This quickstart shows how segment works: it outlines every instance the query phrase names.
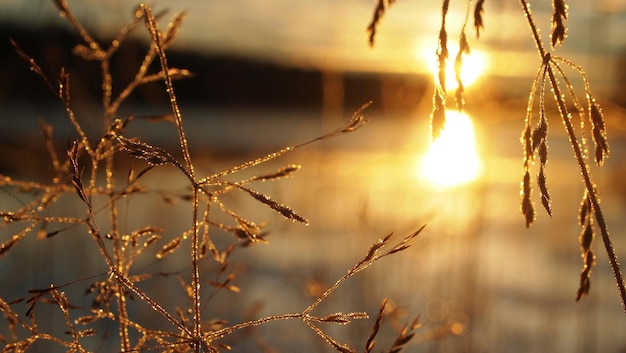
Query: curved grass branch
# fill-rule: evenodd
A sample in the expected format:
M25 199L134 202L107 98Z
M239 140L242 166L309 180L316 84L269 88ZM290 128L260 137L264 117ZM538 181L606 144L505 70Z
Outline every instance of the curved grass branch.
M278 320L299 319L338 352L354 352L348 345L340 343L323 330L322 324L347 324L354 320L368 317L365 312L336 313L320 316L313 314L320 303L330 297L345 280L368 267L380 258L405 250L421 229L386 249L390 235L374 244L364 258L302 312L282 314L245 322L224 328L227 324L218 319L201 321L201 309L206 308L214 293L221 289L238 291L238 287L230 284L235 274L227 260L234 248L256 242L266 242L264 225L250 221L222 204L218 197L232 190L241 191L289 219L307 223L305 218L272 198L251 188L247 184L285 178L299 169L299 165L289 164L278 170L231 182L222 179L244 169L258 165L311 143L355 131L367 121L361 114L369 103L362 106L340 127L322 136L281 150L202 179L196 178L172 81L191 76L188 70L168 67L165 52L176 37L185 13L179 14L161 31L157 22L163 12L154 14L148 5L141 5L134 10L132 20L106 47L99 45L70 9L66 0L53 0L61 14L82 37L83 43L74 47L73 53L84 60L96 62L100 65L104 130L99 140L89 141L73 110L70 97L69 75L63 70L57 85L47 78L37 63L12 42L18 54L23 57L65 105L65 110L78 135L67 151L67 160L61 160L54 149L51 126L40 123L55 175L50 184L27 182L0 175L0 192L11 194L12 188L30 197L27 203L17 200L22 206L15 211L0 211L0 219L20 227L11 238L0 243L0 258L29 233L35 231L38 239L49 238L76 226L83 226L95 245L91 247L107 268L106 273L95 275L107 277L91 284L84 295L94 296L91 306L74 304L60 288L74 283L29 291L29 297L7 302L0 298L0 309L8 321L11 338L0 337L6 345L4 351L26 351L34 341L48 340L72 351L87 352L82 339L97 334L107 340L110 330L78 329L79 325L89 325L101 320L114 320L118 330L119 352L133 352L162 349L169 351L216 352L227 344L212 346L213 342L239 329L252 327ZM180 199L191 203L192 223L185 231L154 252L143 251L163 238L164 229L150 225L139 228L127 224L123 216L138 209L119 201L128 196L147 193L153 190L137 181L155 167L170 164L182 171L189 183ZM179 161L164 149L125 136L125 128L136 117L118 118L120 105L142 84L163 80L174 118L179 138L178 143L183 156ZM121 91L112 89L119 84L111 72L112 58L128 34L136 29L144 21L152 43L134 77ZM165 271L158 274L135 270L139 254L154 254L158 260L174 251L186 237L192 237L190 264L186 263L183 271ZM191 302L191 307L171 309L142 287L141 282L155 277L175 275ZM35 304L39 302L53 302L58 306L67 330L61 337L41 332L36 321ZM150 330L132 315L134 303L143 303L139 310L150 308L173 326L167 330ZM78 196L85 213L82 217L57 215L52 207L62 196L71 193ZM200 263L210 254L218 265L214 281L203 281L211 285L202 288L208 296L202 297ZM148 165L136 174L132 163L125 178L120 175L119 153L124 151L134 157L145 161ZM236 239L224 248L216 246L209 235L209 228L233 233ZM236 222L235 226L213 220L208 214L214 209L213 203ZM26 314L30 321L21 319L10 307L26 299L28 306ZM155 73L148 73L158 56L161 70ZM88 310L87 314L73 320L73 310ZM173 205L175 201L163 198L166 204ZM16 332L15 327L27 333ZM373 344L373 334L368 341Z
M97 224L95 215L92 204L83 187L80 177L80 171L78 163L78 143L74 142L68 153L68 158L70 162L72 178L72 183L78 195L87 208L87 225L91 234L96 241L98 248L104 259L109 269L110 273L121 286L125 286L142 300L148 304L154 310L159 313L182 332L190 334L189 330L177 320L166 310L135 285L135 283L124 273L124 269L119 267L109 253L104 242L104 238ZM121 296L126 296L120 287L119 292ZM131 343L122 341L122 346L126 346ZM120 329L127 327L124 321L121 328ZM127 320L127 316L120 319L121 320Z
M369 249L366 255L317 298L317 299L300 313L292 313L270 316L255 320L248 321L231 326L218 330L209 332L203 336L205 343L210 343L233 333L238 330L260 325L275 321L294 319L300 319L319 336L323 339L336 350L340 352L356 352L347 345L341 344L314 324L315 322L324 323L346 324L355 319L361 319L368 318L367 314L363 312L354 312L346 314L342 313L336 313L324 316L319 316L311 315L312 311L316 308L341 286L346 280L369 267L376 262L384 257L406 250L412 245L412 240L426 227L424 225L412 233L406 236L396 244L389 248L385 249L394 233L391 233L375 242Z
M164 50L164 46L162 33L159 29L158 25L150 7L144 4L141 4L141 8L143 12L147 28L151 36L152 42L155 47L160 60L162 71L164 75L164 82L166 86L166 90L169 96L171 108L175 118L176 124L178 128L180 146L185 161L185 165L189 174L194 178L194 169L191 161L189 149L182 122L182 117L174 91L172 83L172 79Z
M576 159L583 177L583 182L588 194L589 199L593 207L595 218L598 223L604 245L616 282L622 302L623 309L626 311L626 288L617 257L609 235L607 226L600 205L599 198L590 174L588 165L585 161L583 151L579 143L573 126L571 120L571 116L565 103L559 88L554 72L550 63L550 54L546 52L542 42L530 11L530 6L526 0L519 0L524 12L527 20L532 32L537 49L546 68L555 99L569 138Z
M60 13L79 33L88 47L79 46L75 49L75 53L82 56L86 59L94 59L100 62L100 67L102 83L102 103L104 111L104 129L108 128L111 124L115 111L110 109L113 89L113 79L110 68L110 57L93 38L73 13L65 0L54 0ZM112 237L114 242L114 252L113 257L117 271L123 273L126 266L126 259L122 250L121 239L118 223L118 212L114 193L116 182L114 175L114 147L110 140L106 140L103 146L103 150L108 152L105 158L106 178L106 188L109 195L109 213ZM126 297L123 291L123 283L118 279L118 292L116 296L120 320L120 333L121 349L126 350L130 349L130 337L125 320L128 316L127 310ZM75 119L70 105L69 86L69 79L68 75L62 75L62 80L60 86L60 95L65 103L67 113L81 135L85 150L92 156L92 160L96 161L98 157L92 150L84 133ZM94 162L92 166L92 175L90 183L90 188L94 187L98 162ZM110 49L111 55L115 50L116 45L112 45Z
M329 296L346 280L361 271L367 268L375 262L384 257L406 249L411 246L411 241L418 235L419 235L426 225L422 225L419 229L407 236L401 241L390 249L382 253L381 252L382 248L388 243L393 233L388 234L385 238L379 240L371 246L365 257L345 274L323 293L319 296L317 300L304 310L302 314L307 315Z

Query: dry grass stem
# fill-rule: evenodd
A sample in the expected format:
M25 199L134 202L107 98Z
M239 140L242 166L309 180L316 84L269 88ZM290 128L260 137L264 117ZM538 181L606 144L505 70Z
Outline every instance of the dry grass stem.
M5 317L10 337L0 337L5 344L4 352L24 352L38 341L45 341L71 352L91 351L87 338L98 337L107 339L112 321L117 327L117 352L135 352L154 350L173 352L219 352L230 348L222 339L237 331L280 320L299 319L335 350L346 352L354 350L322 330L322 324L344 325L369 316L364 312L336 313L317 316L311 312L348 278L368 267L380 258L405 250L420 230L385 251L389 236L373 246L367 256L301 313L289 313L231 324L220 318L203 318L217 299L216 293L232 294L243 290L231 256L237 249L267 242L266 223L250 220L224 202L230 192L241 192L290 220L307 224L308 220L288 206L253 188L255 182L277 181L292 176L301 166L290 163L276 170L264 171L237 181L226 180L242 170L255 167L315 142L354 132L366 123L362 113L370 103L363 105L341 126L319 137L280 150L198 179L192 160L173 81L193 77L187 69L169 67L166 51L176 39L187 13L175 14L162 31L158 23L166 12L153 13L151 6L143 4L134 9L130 20L105 47L99 44L74 14L65 0L54 0L57 10L79 34L82 42L74 46L73 54L85 60L98 62L101 74L103 123L100 137L88 137L73 107L69 74L61 68L58 80L51 80L38 64L12 40L16 52L62 102L75 134L64 154L56 152L52 126L41 120L40 127L54 175L49 182L31 182L0 175L1 190L19 203L17 209L0 211L0 216L6 224L19 224L20 228L0 244L0 258L11 252L28 234L35 233L37 239L57 238L71 230L84 233L92 239L91 251L83 249L106 269L106 273L90 276L65 284L30 290L28 296L10 301L0 298L0 309ZM186 229L176 234L155 225L128 226L125 218L130 200L152 194L160 196L165 207L176 206L178 202L189 203L191 212ZM142 21L150 39L150 46L133 76L121 87L111 72L111 61L130 34L140 30ZM120 116L119 107L141 86L153 82L163 82L172 112L147 116L132 115ZM139 119L164 122L177 129L181 160L165 149L127 135L126 130ZM143 186L144 176L170 164L182 172L188 185L182 193ZM66 329L64 337L41 331L37 323L42 303L54 305L60 314L58 326ZM172 280L188 300L173 307L143 284L159 280L167 287ZM136 265L150 255L154 266L165 265L174 255L180 256L188 238L190 242L183 269L158 271ZM83 282L88 283L85 295L92 300L91 305L75 304L72 297L74 287ZM152 310L165 325L163 329L150 329L156 323L146 322L135 311ZM83 215L65 215L62 208L54 208L61 200L79 205ZM134 157L129 167L120 168L117 161L121 153ZM26 315L18 314L12 306L25 301ZM235 237L215 239L224 232L230 233ZM154 63L157 59L160 67L154 72ZM29 196L31 201L23 202L22 196Z
M594 162L599 166L603 164L610 152L603 112L591 90L588 78L583 68L564 58L558 57L547 52L527 0L520 0L521 7L528 24L541 61L529 95L524 128L521 139L523 147L523 162L521 188L521 210L528 228L535 220L536 214L532 199L533 186L531 172L534 162L538 160L537 185L542 206L550 217L553 212L553 205L548 186L547 170L548 154L548 122L545 97L551 91L572 147L573 154L580 169L585 190L583 197L585 216L580 216L582 229L580 239L583 262L577 301L589 292L591 269L595 263L595 256L591 248L594 230L599 230L615 279L623 307L626 312L626 288L600 205L599 196L592 179L588 162L587 133L592 137ZM445 124L447 103L446 67L449 56L446 23L450 0L441 0L441 22L436 53L438 66L434 85L433 106L430 117L432 139L438 138ZM552 0L550 49L563 44L567 35L568 6L565 0ZM469 0L459 42L459 51L455 59L455 75L459 85L455 95L459 111L463 106L463 82L459 79L464 55L470 52L465 32L471 5ZM478 0L473 8L474 26L477 38L484 27L484 0ZM574 86L563 66L574 69L583 80L585 99L580 99ZM384 2L378 1L373 20L368 28L371 44L377 27L386 9ZM580 117L580 132L574 130L572 114L569 109L572 105ZM558 80L564 81L564 88Z
M557 64L555 59L545 50L532 16L529 4L524 0L519 0L526 17L541 59L541 64L547 74L547 80L552 92L572 147L574 156L579 166L582 175L585 188L585 194L584 199L588 199L591 207L587 207L593 214L601 233L603 242L615 279L624 310L626 311L626 287L621 273L620 266L611 241L600 204L599 198L592 179L586 158L572 123L572 118L556 77L555 72L564 73ZM563 1L555 0L554 7L553 26L564 28L553 29L552 40L552 46L563 41L565 33L563 21L566 17L566 6ZM584 265L581 275L581 285L576 297L580 300L589 290L589 276L595 260L594 252L583 250ZM597 127L597 136L600 140L596 144L597 162L600 164L608 153L608 145L601 113L594 113ZM588 233L593 231L592 222L582 222L583 232L581 243L591 242L593 236ZM582 74L585 82L585 91L590 112L596 108L592 108L597 104L592 97L586 75ZM571 85L567 79L567 84L570 94L575 97ZM526 200L526 189L524 185L522 211ZM580 72L584 72L579 66L569 65ZM558 60L562 62L569 63L569 61ZM590 117L592 121L592 127L594 117Z

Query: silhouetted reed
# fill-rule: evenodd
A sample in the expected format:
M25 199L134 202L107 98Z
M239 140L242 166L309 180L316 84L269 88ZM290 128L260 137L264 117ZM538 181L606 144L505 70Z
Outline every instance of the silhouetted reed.
M577 302L589 293L591 269L595 264L595 254L591 247L596 229L599 230L617 284L623 307L626 312L626 287L602 211L598 194L590 171L588 149L588 133L593 143L593 159L599 167L609 155L609 149L605 124L602 110L591 91L589 80L583 68L569 60L552 54L546 50L527 0L519 0L522 12L527 21L540 58L539 68L530 90L524 128L521 139L523 146L523 174L521 186L521 210L528 228L537 217L532 199L533 186L531 169L538 158L539 163L537 179L541 203L547 214L552 217L552 200L549 193L546 172L546 164L548 160L548 120L545 105L547 91L551 91L571 144L574 157L580 169L584 189L579 214L581 232L579 239L583 261L576 298ZM436 139L444 125L447 93L446 86L446 65L449 58L446 22L450 0L442 0L442 18L436 53L438 66L431 117L432 137ZM552 9L550 43L551 50L565 42L567 30L566 24L568 6L564 0L552 0ZM463 108L463 84L461 80L462 56L470 51L465 30L472 4L471 0L467 4L467 13L459 36L460 40L458 53L455 59L455 74L458 85L455 95L458 111ZM374 45L378 25L386 10L394 1L379 0L371 23L367 28L370 46ZM479 0L474 5L473 16L477 39L484 28L484 0ZM565 71L565 67L571 68L583 78L584 99L579 99L574 86ZM575 107L581 128L578 134L574 127L574 118L570 111L570 106Z

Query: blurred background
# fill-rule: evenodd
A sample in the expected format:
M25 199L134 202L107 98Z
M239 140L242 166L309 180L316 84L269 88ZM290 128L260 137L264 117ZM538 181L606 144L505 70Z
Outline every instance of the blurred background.
M309 226L290 223L243 196L233 200L238 211L258 221L269 220L270 244L246 249L238 259L249 276L235 302L210 306L207 315L241 321L235 313L262 302L257 316L300 311L312 301L316 285L328 286L364 255L372 242L394 230L398 239L427 223L411 250L384 260L352 279L323 308L329 312L366 311L374 318L382 298L389 297L397 308L398 322L410 321L419 314L424 325L408 350L422 352L626 352L626 319L601 240L595 239L596 261L589 298L574 302L582 263L578 241L578 209L583 190L579 171L553 103L547 103L550 118L548 180L555 215L547 217L536 197L537 221L527 230L519 210L522 169L521 135L529 92L540 61L518 2L486 1L484 30L477 39L470 19L467 30L471 53L465 58L466 106L462 115L451 111L441 141L431 142L429 120L432 100L435 53L441 18L439 1L399 1L388 10L378 28L375 47L368 46L366 29L372 18L375 2L359 0L177 1L152 1L155 11L169 9L160 26L175 12L188 11L179 35L168 56L170 66L189 69L195 77L174 82L193 156L201 174L208 174L311 139L336 128L364 103L373 102L363 113L369 124L354 133L304 147L254 170L260 174L294 162L303 166L294 178L257 186L310 220ZM77 115L87 134L95 139L103 132L99 64L80 60L70 52L81 41L50 1L0 1L0 174L43 182L53 169L43 155L39 118L54 126L59 149L76 136L62 106L15 52L8 41L11 37L54 78L64 66L71 76L71 93ZM582 66L590 78L592 91L604 109L612 155L602 168L592 167L617 255L626 258L624 161L626 88L626 0L606 0L570 4L567 40L554 52ZM58 257L77 244L55 237L46 246L32 238L0 260L3 298L22 297L27 289L65 282L97 271L76 264L77 258ZM124 1L68 1L76 16L104 46L131 20L135 4ZM147 49L147 33L142 27L121 47L112 65L117 92L131 80ZM118 113L148 116L169 114L168 100L162 83L141 86ZM316 341L306 326L277 323L258 328L267 344L280 351L303 350L301 342ZM178 148L174 126L137 120L126 133L171 151ZM145 202L140 213L129 208L128 226L158 221L174 230L186 228L184 211L150 209ZM451 56L455 55L467 4L452 2L447 23ZM372 320L337 329L337 336L362 348ZM177 172L164 168L162 173L145 181L150 187L177 190L185 186ZM549 39L551 2L532 2L532 10L545 42ZM582 82L574 70L566 70L581 99L585 99ZM12 195L0 192L0 210L16 207ZM304 350L314 352L331 351L321 341ZM6 241L13 233L2 227L0 241ZM260 349L231 343L236 351Z

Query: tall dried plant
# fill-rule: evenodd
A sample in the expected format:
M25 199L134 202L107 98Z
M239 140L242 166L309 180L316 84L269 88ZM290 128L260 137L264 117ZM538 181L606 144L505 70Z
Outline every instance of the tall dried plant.
M548 120L545 106L546 90L551 90L582 176L584 188L578 216L581 229L579 240L583 261L576 298L577 302L589 293L592 268L595 264L595 254L592 247L595 232L599 230L615 279L624 310L626 311L626 289L618 259L612 244L600 204L600 199L591 175L589 163L587 135L590 131L593 147L593 159L599 167L609 155L606 127L601 107L592 94L589 80L583 68L569 60L552 54L545 48L527 0L519 0L522 12L527 21L540 58L539 69L531 87L521 141L523 145L523 176L521 184L521 210L528 228L534 222L536 214L532 199L533 186L531 171L535 161L539 160L537 179L541 203L547 214L552 216L552 201L547 187L546 165L548 158ZM446 21L450 0L442 0L442 18L437 50L438 66L431 118L432 138L436 139L444 125L447 93L445 85L448 55ZM564 0L552 0L550 49L564 43L567 31L566 23L568 6ZM455 60L455 75L459 84L455 94L458 110L463 107L463 87L460 76L462 65L462 55L470 52L465 30L473 0L467 0L467 13L460 35L459 50ZM376 29L386 9L384 1L380 0L368 29L370 47L374 44ZM484 28L484 0L478 0L473 6L474 27L477 39ZM573 68L582 78L585 97L581 102L574 86L565 71L565 67ZM580 130L577 134L569 106L575 107L579 118Z
M54 168L54 175L49 183L15 180L7 175L0 175L0 186L3 193L20 201L22 206L14 210L0 211L4 223L23 226L18 232L0 243L0 258L19 246L21 240L35 231L39 239L55 237L69 228L80 228L93 239L93 249L79 249L91 256L99 256L106 266L107 272L67 283L29 290L27 295L19 298L0 298L0 310L4 315L9 335L0 339L5 345L3 352L27 352L36 342L46 341L72 352L88 352L85 339L99 335L105 340L108 333L97 324L108 321L116 322L120 352L154 351L177 352L216 352L229 349L224 339L241 330L280 320L300 320L334 349L341 352L355 352L354 348L340 342L321 328L320 324L331 323L343 325L369 316L364 312L316 314L316 309L349 278L383 258L407 249L423 227L405 237L396 244L390 244L391 234L373 244L362 259L302 311L264 317L235 324L203 317L209 291L204 286L208 283L212 290L239 292L234 282L236 274L229 271L230 256L238 248L266 242L264 225L248 219L222 201L229 193L242 192L291 221L309 223L304 216L269 196L254 189L254 183L288 178L300 169L299 165L289 164L278 170L235 181L227 178L243 170L256 167L314 142L355 131L366 122L360 109L342 126L313 140L289 147L205 177L199 177L194 166L173 81L192 76L188 70L169 66L166 51L177 37L186 13L175 14L165 29L159 29L159 20L165 13L154 14L150 6L142 4L135 9L131 21L105 49L93 37L74 14L65 0L54 0L58 11L80 35L83 42L75 47L74 54L100 65L102 81L103 132L96 141L88 138L73 107L69 74L62 69L58 79L50 79L33 58L12 41L16 51L61 101L78 137L69 143L65 156L58 154L52 142L52 126L42 123L48 153ZM187 220L188 228L167 242L162 239L163 229L149 225L134 229L124 229L120 224L120 203L123 199L150 192L142 183L143 177L157 169L168 165L177 168L187 181L189 193L180 198L190 202L192 211ZM133 123L134 117L119 118L118 108L139 86L156 81L164 82L172 113L164 120L172 122L178 133L179 153L174 153L126 135L127 127ZM135 267L135 263L153 248L158 262L180 249L188 242L189 275L176 274L183 292L187 294L188 303L179 303L173 312L140 285L147 279L169 275ZM151 44L133 79L115 95L111 59L122 43L144 23ZM40 303L54 303L63 316L66 335L55 335L40 327L37 314ZM130 306L147 306L169 324L169 330L153 330L151 323L131 314ZM93 299L91 308L82 308L67 296L63 289L89 281L87 292ZM55 215L54 205L68 199L69 195L79 199L85 212L84 216ZM420 325L415 321L399 333L388 352L400 352ZM144 163L140 171L130 170L121 178L117 160L125 153ZM366 353L373 349L384 311L384 303L365 344ZM214 242L213 229L233 234L231 243L220 247ZM203 269L216 264L217 269L209 281ZM16 304L26 302L27 309L23 315L16 310ZM230 222L217 221L214 212L226 215ZM66 225L60 230L49 231L48 224ZM155 60L161 68L153 74L150 70ZM34 197L29 203L21 201L26 195ZM182 161L173 156L182 154Z

